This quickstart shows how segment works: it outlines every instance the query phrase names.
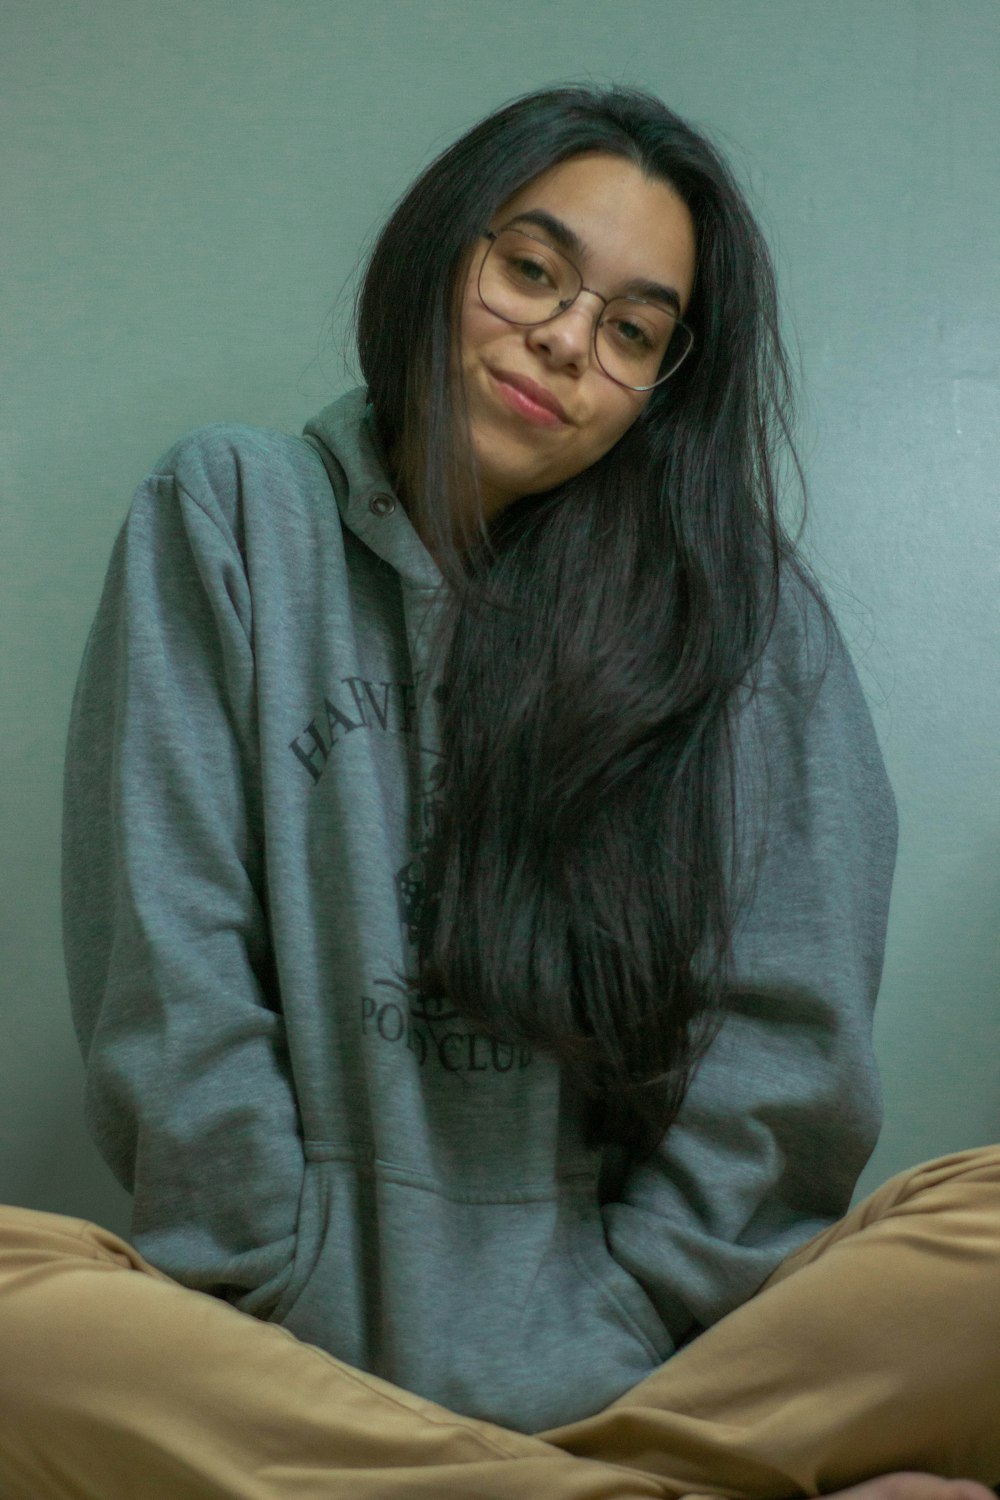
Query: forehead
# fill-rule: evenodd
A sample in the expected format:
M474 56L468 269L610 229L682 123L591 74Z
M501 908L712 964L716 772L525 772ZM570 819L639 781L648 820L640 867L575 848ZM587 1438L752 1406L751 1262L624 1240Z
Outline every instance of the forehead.
M675 285L685 303L693 284L696 253L694 227L689 210L675 189L661 179L649 176L628 159L605 153L593 152L572 157L549 168L519 190L499 210L493 221L496 227L538 209L562 222L573 234L582 269L588 276L616 280L645 279Z

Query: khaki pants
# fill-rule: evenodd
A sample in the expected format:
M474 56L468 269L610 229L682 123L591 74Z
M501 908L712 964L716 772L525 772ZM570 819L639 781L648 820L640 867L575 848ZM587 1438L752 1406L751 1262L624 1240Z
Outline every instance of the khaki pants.
M533 1437L455 1414L351 1367L209 1296L183 1288L153 1268L120 1238L84 1221L17 1208L0 1209L0 1495L11 1500L440 1500L617 1500L697 1494L767 1499L835 1490L878 1473L907 1468L995 1484L1000 1478L1000 1146L942 1157L896 1177L782 1264L760 1292L599 1414Z

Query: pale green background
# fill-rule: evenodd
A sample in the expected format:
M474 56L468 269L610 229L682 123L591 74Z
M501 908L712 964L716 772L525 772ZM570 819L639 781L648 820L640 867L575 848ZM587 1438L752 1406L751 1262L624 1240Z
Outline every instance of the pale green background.
M749 188L777 257L788 333L799 347L808 395L801 430L812 495L809 543L857 661L899 800L902 830L878 1033L888 1120L863 1188L918 1159L1000 1137L998 571L998 459L1000 455L1000 7L995 0L463 0L89 0L5 0L1 37L4 225L12 258L3 317L3 503L2 894L0 1198L127 1226L127 1203L84 1134L80 1066L65 1000L57 909L61 757L71 689L110 548L134 488L169 442L209 420L242 421L293 430L353 380L338 345L336 305L364 244L417 169L486 110L529 88L576 78L641 82L716 135Z

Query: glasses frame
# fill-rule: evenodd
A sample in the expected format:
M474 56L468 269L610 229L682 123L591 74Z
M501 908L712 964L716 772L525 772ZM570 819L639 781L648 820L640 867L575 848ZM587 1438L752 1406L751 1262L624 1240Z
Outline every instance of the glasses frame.
M615 383L626 389L641 393L652 390L672 378L690 354L695 342L692 330L679 316L675 316L675 323L688 336L688 344L682 355L668 372L649 385L639 386L631 385L610 373L601 360L597 344L597 333L603 321L603 313L611 302L622 300L642 306L662 306L647 299L622 294L610 299L583 284L583 277L577 265L561 250L526 230L511 225L507 228L541 245L551 253L557 254L573 269L581 283L572 298L560 300L555 311L544 318L530 322L513 319L499 313L486 302L481 285L483 270L493 246L505 229L497 231L486 229L481 233L489 242L480 264L477 280L477 292L481 303L490 313L513 326L539 327L559 317L576 302L581 292L586 291L598 298L602 304L602 312L594 317L592 328L592 347L595 360L602 372Z

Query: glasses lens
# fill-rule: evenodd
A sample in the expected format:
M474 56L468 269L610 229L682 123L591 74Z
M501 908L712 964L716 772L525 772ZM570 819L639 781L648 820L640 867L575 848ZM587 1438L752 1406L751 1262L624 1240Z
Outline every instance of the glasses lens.
M601 365L607 374L624 385L637 389L649 388L665 379L676 370L691 346L692 336L684 325L679 324L672 312L658 304L630 298L618 298L609 302L599 322L596 337L596 352Z
M507 229L500 232L491 244L481 269L479 289L482 301L490 311L509 321L529 325L546 321L560 311L560 304L572 301L581 286L580 274L560 253L538 239L515 229Z

